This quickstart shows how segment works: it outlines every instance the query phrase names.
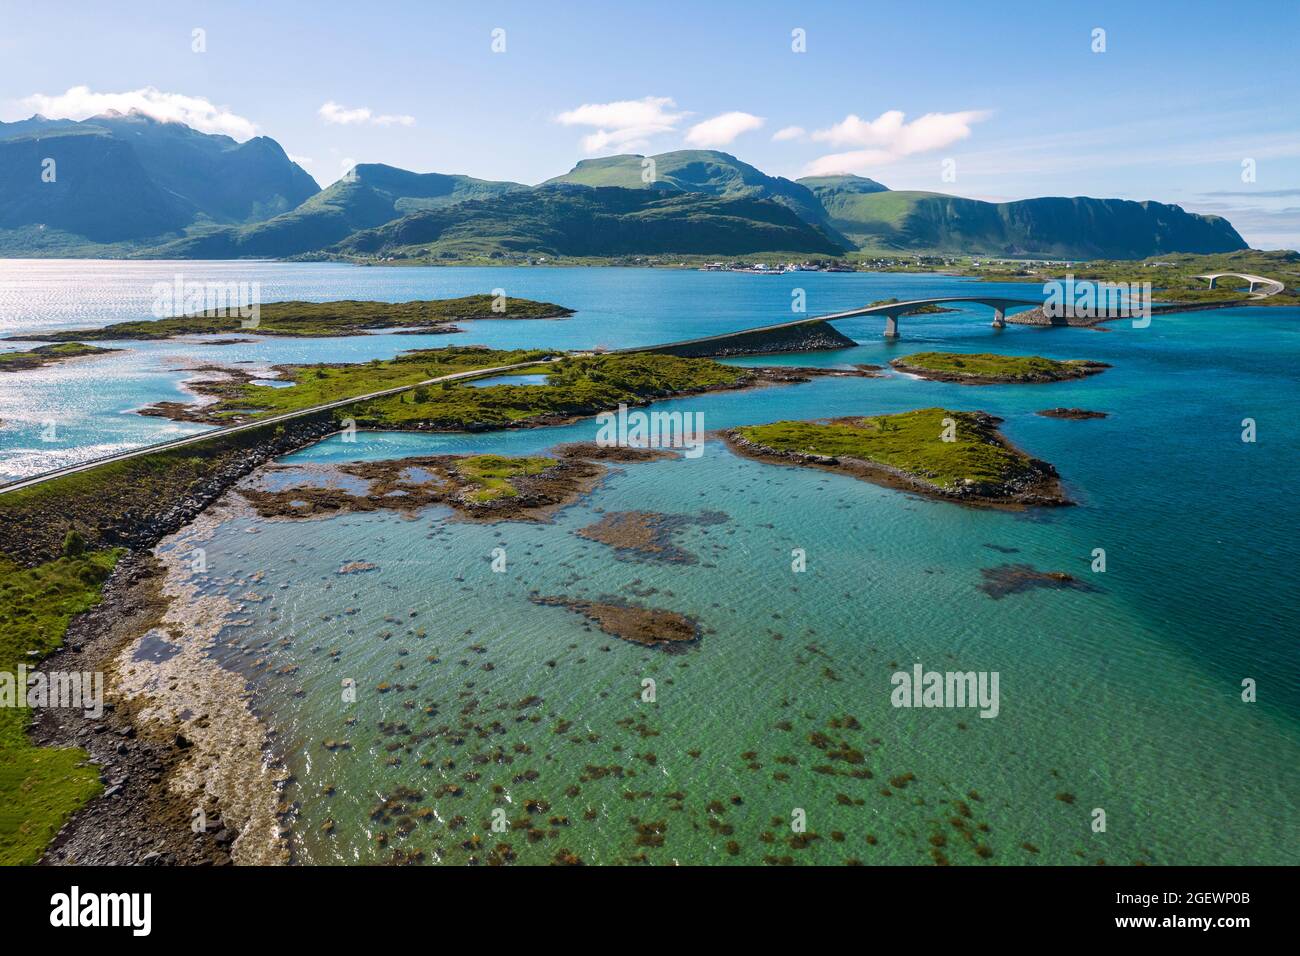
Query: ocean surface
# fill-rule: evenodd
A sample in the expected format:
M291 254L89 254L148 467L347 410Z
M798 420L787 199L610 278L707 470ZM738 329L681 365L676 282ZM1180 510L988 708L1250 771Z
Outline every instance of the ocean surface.
M547 523L470 524L439 508L290 522L235 515L210 538L201 589L242 604L212 653L245 676L292 779L292 850L297 861L677 863L1300 863L1300 510L1290 489L1300 451L1300 310L1260 308L1191 313L1094 329L989 328L989 309L973 305L948 314L903 318L900 342L886 342L875 318L840 323L858 348L767 360L801 364L875 363L927 348L1095 359L1114 365L1100 376L1050 385L966 387L903 377L830 379L685 399L656 408L701 413L706 427L942 406L997 414L1010 441L1057 466L1077 507L1018 513L960 508L837 475L742 460L711 440L700 458L618 466L597 490ZM612 347L684 338L790 318L791 290L805 288L809 315L881 299L983 293L1040 299L1039 288L915 274L805 274L771 277L661 270L362 268L329 264L0 262L0 334L148 318L152 283L183 276L262 282L262 299L402 299L492 291L556 302L579 310L568 321L467 323L465 334L298 341L125 343L128 352L0 377L0 479L167 436L181 426L131 414L140 405L183 396L184 364L362 360L455 341L501 346ZM474 436L361 433L354 444L330 438L287 459L322 463L437 453L530 454L597 434L592 423ZM642 648L602 633L565 608L533 604L529 595L624 599L691 615L704 630L698 643L678 653ZM999 711L891 706L891 674L924 670L998 672ZM693 558L676 564L640 559L574 533L620 510L676 515L673 542ZM1073 574L1083 587L988 593L985 574L1010 564ZM1103 420L1053 420L1033 413L1061 405L1107 412ZM1257 441L1241 441L1245 418L1255 420ZM338 574L351 561L375 564L370 571ZM1242 701L1243 680L1256 685L1257 701ZM343 701L343 681L355 681L356 702ZM51 419L60 441L39 440ZM1099 547L1107 569L1090 570Z

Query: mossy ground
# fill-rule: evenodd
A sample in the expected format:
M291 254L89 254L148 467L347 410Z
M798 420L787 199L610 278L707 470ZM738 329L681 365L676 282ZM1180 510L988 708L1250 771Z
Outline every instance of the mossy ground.
M34 863L66 818L102 789L96 769L85 764L86 752L76 748L33 748L25 732L30 715L26 708L0 707L0 866ZM118 548L61 558L30 568L21 567L0 555L0 670L16 675L20 662L36 669L39 660L60 646L72 617L98 604L103 584L122 553Z
M1024 471L1028 457L1000 443L995 428L978 415L939 408L927 408L904 413L830 422L785 421L735 429L740 436L753 443L780 452L849 458L890 466L944 488L953 488L966 479L981 484L999 484ZM954 441L942 440L948 429L944 419L952 419Z
M506 497L516 497L518 492L508 479L538 474L556 463L556 459L545 457L525 457L517 458L488 454L466 457L458 461L455 467L458 474L481 488L472 495L475 501L484 502Z

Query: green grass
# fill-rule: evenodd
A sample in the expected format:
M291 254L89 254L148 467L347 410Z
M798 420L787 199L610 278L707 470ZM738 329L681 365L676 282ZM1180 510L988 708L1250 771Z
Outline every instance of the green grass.
M896 360L908 366L935 372L994 380L1011 379L1027 381L1075 377L1090 363L1083 360L1056 360L1039 356L1022 356L987 353L916 352Z
M947 489L965 481L999 484L1024 471L1028 457L997 442L998 431L971 413L929 408L903 413L837 422L786 421L735 429L744 439L775 451L856 459L892 467ZM954 442L942 441L946 418L956 422Z
M287 379L295 383L291 388L240 384L221 390L222 398L211 412L216 419L236 419L266 417L385 389L414 383L451 374L544 359L554 353L538 350L501 351L464 347L409 351L387 360L377 359L362 363L281 366Z
M57 344L41 346L30 350L0 352L0 371L18 371L39 368L65 359L95 354L118 351L77 342L62 342Z
M87 754L79 748L39 748L31 746L25 731L30 716L26 708L0 708L0 866L34 863L67 817L101 790L97 770L85 764ZM60 646L72 617L98 604L103 583L123 552L118 548L57 559L31 568L23 568L0 556L0 670L15 674L19 663L35 669L39 660Z
M245 328L238 313L226 316L184 316L117 323L102 328L12 336L11 339L69 342L73 340L151 340L191 334L232 333L309 337L352 335L375 329L430 327L462 320L493 319L540 319L571 315L573 311L559 305L520 298L506 297L500 304L505 311L494 311L495 298L490 295L472 295L453 299L396 303L350 300L323 302L288 301L260 305L257 328Z
M464 458L456 462L455 469L465 479L479 486L481 490L474 492L472 496L476 501L484 502L506 497L514 497L518 493L508 479L538 474L556 463L556 459L544 457L527 457L517 458L488 454Z
M652 399L737 385L750 375L746 370L706 360L651 354L569 357L551 366L547 384L475 387L467 384L449 383L366 403L350 410L359 426L373 428L498 428L543 416L584 416L624 404L640 404Z

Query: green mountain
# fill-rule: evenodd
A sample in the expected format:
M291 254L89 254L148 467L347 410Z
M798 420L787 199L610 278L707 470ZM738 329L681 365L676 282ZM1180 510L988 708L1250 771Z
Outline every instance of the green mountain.
M0 249L6 249L9 241L38 250L139 240L180 230L194 218L188 203L151 179L131 145L100 130L62 129L47 136L26 135L0 141Z
M679 150L648 157L629 154L580 161L570 172L547 181L544 185L566 183L598 187L609 186L703 193L728 199L752 198L773 200L787 206L808 223L825 226L826 216L820 203L809 187L784 178L770 176L726 153L712 150ZM649 183L643 181L643 164L647 158L653 161L654 180Z
M293 208L320 190L315 181L289 158L274 140L258 136L242 144L227 136L200 133L181 123L163 123L135 111L125 114L113 112L81 122L47 119L38 115L15 123L0 123L0 250L28 242L41 252L131 244L178 234L189 228L212 223L240 223L258 221ZM46 168L53 170L53 178L41 176Z
M836 255L848 250L1067 258L1135 259L1174 252L1219 253L1247 248L1229 222L1158 203L1084 198L1044 198L997 204L933 193L894 191L870 179L845 175L790 180L768 175L724 152L685 149L652 156L624 155L581 161L568 173L535 187L437 173L419 174L380 164L363 165L324 191L270 139L259 136L244 143L133 113L110 113L81 122L40 117L0 125L0 256L121 256L190 258L285 257L328 254L476 256L511 253L601 257L643 254L730 255L779 252ZM653 160L653 179L643 183L643 170ZM55 177L46 182L47 160L54 160Z
M357 165L348 176L315 195L295 209L260 223L237 227L206 230L148 251L149 255L160 257L199 258L282 257L318 251L337 243L353 233L395 220L409 213L440 208L470 199L488 198L529 189L518 183L486 181L460 175L420 174L381 164Z
M797 182L812 191L824 207L827 196L877 193L890 191L888 187L872 179L849 174L833 175L801 178Z
M843 250L820 230L807 223L786 206L768 199L743 198L727 199L701 193L557 184L415 213L379 227L357 233L330 250L341 254L369 256L481 256L496 253L520 253L583 257L668 254L735 255L762 252L836 254Z
M864 251L1029 256L1076 259L1134 259L1171 252L1216 253L1248 248L1246 243L1226 219L1189 213L1176 206L1153 202L1086 198L1039 198L1003 203L992 203L928 192L882 190L877 183L857 177L820 177L799 180L819 196L833 227Z

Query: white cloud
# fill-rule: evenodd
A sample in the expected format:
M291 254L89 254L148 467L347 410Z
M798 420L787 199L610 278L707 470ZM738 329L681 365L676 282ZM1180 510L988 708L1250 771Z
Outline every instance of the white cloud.
M313 165L314 161L311 157L301 156L290 154L286 154L290 160L300 166L307 167Z
M806 175L822 175L834 173L862 173L905 157L942 148L969 137L972 125L990 117L992 112L976 110L951 113L930 113L908 123L903 112L891 109L870 122L852 114L834 126L813 132L811 139L838 147L857 145L860 149L823 156L809 163L805 169Z
M413 126L416 122L414 116L404 115L376 114L368 107L349 108L332 101L327 101L318 109L318 115L327 123L342 125L367 124L386 126L392 125Z
M784 127L773 134L772 141L787 141L801 139L806 135L806 130L802 127L796 125Z
M352 171L358 164L354 158L350 157L344 157L339 160L340 174L339 179L348 178Z
M599 104L584 104L574 109L559 114L555 120L562 125L596 127L596 131L583 137L582 147L586 153L591 154L613 149L619 151L630 151L647 148L650 137L674 131L678 122L689 114L676 111L676 103L669 97L647 97L637 100L628 100Z
M94 92L88 86L75 86L58 95L33 94L22 101L25 106L51 119L82 120L114 110L123 114L134 110L160 121L183 123L201 132L228 135L237 140L244 141L258 134L254 122L215 105L205 98L164 92L150 86L129 92L109 93Z
M758 129L764 124L765 120L755 115L739 111L731 111L703 121L691 127L685 138L686 144L701 148L713 148L729 145L741 134Z

